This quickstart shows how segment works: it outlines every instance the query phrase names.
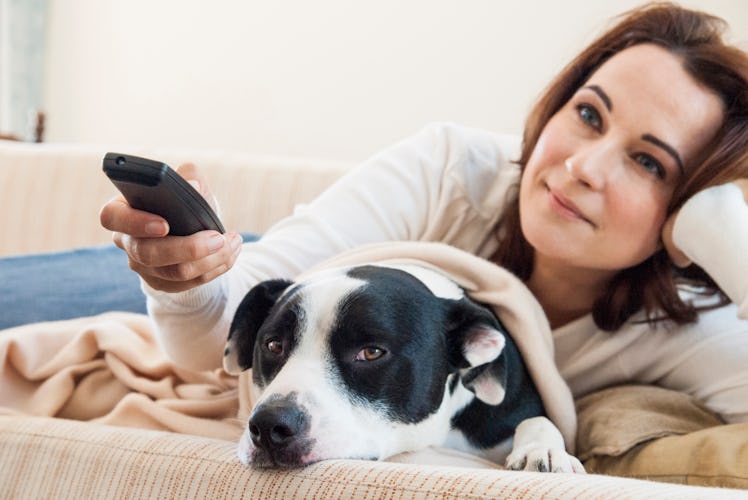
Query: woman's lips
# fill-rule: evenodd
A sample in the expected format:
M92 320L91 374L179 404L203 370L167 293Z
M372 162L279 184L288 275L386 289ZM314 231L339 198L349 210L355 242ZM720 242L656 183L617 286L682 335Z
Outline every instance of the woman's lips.
M563 195L560 191L552 189L548 187L549 200L552 208L558 213L564 217L585 222L595 227L595 224L588 218L584 214L574 203Z

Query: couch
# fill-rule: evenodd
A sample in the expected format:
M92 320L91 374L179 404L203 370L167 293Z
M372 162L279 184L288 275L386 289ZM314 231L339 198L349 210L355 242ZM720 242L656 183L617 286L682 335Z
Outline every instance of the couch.
M667 451L667 438L697 450L707 448L715 429L726 433L728 442L740 433L748 435L748 426L725 426L695 402L652 388L629 388L580 400L580 448L591 474L579 475L506 471L445 453L431 464L417 463L406 456L393 463L334 459L291 471L245 469L236 458L234 440L210 438L192 433L138 428L138 424L112 425L72 419L66 413L32 414L2 408L5 371L0 379L0 498L239 498L748 498L748 491L707 486L712 485L748 488L748 446L745 437L727 460L736 472L710 471L708 463L681 463L690 453ZM116 308L147 321L137 278L128 270L125 256L111 244L111 235L99 226L98 209L117 193L101 171L101 158L109 149L161 159L174 166L186 160L199 165L220 201L224 226L250 234L261 234L274 222L292 212L294 205L308 201L346 171L348 164L264 157L249 154L211 151L144 150L132 147L41 144L0 141L0 229L0 313L4 327L24 325L0 331L0 338L46 325L104 317ZM626 414L628 401L640 401L643 390L654 407L673 396L673 406L660 408L669 418L635 417L641 406ZM609 435L607 424L624 414L648 423L644 433ZM12 347L5 346L0 355L7 357Z

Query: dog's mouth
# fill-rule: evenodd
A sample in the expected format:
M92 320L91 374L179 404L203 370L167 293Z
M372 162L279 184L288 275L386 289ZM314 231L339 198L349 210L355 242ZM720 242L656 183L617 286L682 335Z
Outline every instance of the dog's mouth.
M259 469L294 469L306 467L325 460L341 459L377 461L383 457L369 454L333 454L321 452L314 449L317 441L310 437L306 437L291 446L280 449L267 449L250 444L248 448L244 447L246 443L244 439L239 443L239 458L244 465Z
M277 454L272 454L260 449L255 449L252 456L249 466L259 469L296 469L306 467L325 460L342 459L351 460L374 461L380 460L380 458L375 456L326 457L328 458L314 457L312 455L302 456L285 456L285 453Z
M303 439L293 445L279 449L268 449L257 447L253 447L249 454L249 465L258 468L290 469L304 467L322 460L310 451L313 447L315 441L312 439Z

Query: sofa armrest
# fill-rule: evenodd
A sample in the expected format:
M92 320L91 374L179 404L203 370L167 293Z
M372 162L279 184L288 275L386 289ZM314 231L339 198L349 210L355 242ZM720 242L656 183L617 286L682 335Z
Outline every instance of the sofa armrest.
M72 498L414 498L645 498L727 498L737 490L694 487L595 475L553 474L382 462L343 460L324 461L304 468L285 471L248 469L239 464L233 442L165 432L108 426L69 420L22 416L1 416L0 421L0 483L8 498L45 498L63 495Z
M245 153L199 150L190 151L152 150L112 146L41 144L0 141L0 198L3 202L0 220L3 236L0 240L0 256L63 250L111 242L111 235L98 224L100 207L118 192L101 171L101 160L107 151L120 151L161 160L174 167L190 160L201 168L221 204L222 220L228 230L255 233L262 233L271 225L292 212L294 205L308 202L344 173L348 166L340 163L264 157Z

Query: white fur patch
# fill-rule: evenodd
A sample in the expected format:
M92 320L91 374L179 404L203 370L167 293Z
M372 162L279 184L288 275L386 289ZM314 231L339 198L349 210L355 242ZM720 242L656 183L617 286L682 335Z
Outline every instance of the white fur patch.
M448 389L453 374L445 386L443 399L437 411L424 420L414 424L393 422L381 405L359 398L353 401L350 391L338 377L330 351L330 330L335 323L339 305L344 297L367 283L345 275L349 268L339 268L316 274L296 287L303 315L299 320L299 340L287 361L274 378L255 400L257 408L270 397L296 393L295 399L310 418L308 436L311 447L302 459L304 464L326 459L342 457L372 459L380 459L405 451L443 445L451 433L451 416L475 399L475 395L460 383L452 395ZM479 328L474 331L465 349L465 356L471 365L476 366L492 361L503 351L505 340L501 333L489 328ZM450 279L433 270L415 265L384 266L401 270L417 278L437 297L458 300L464 297L464 291ZM243 464L249 464L255 451L249 432L246 428L239 444L238 455ZM480 385L491 400L503 399L503 388L494 383L492 387ZM478 451L470 446L462 437L461 448L474 453ZM253 392L261 389L252 384Z
M337 308L343 297L367 283L344 275L345 270L333 270L322 277L318 274L304 284L298 291L304 316L299 326L301 332L298 343L282 368L261 394L255 409L273 395L284 396L295 391L297 401L311 418L308 434L312 447L302 461L308 463L330 458L345 457L371 459L381 459L398 453L443 443L451 429L450 418L454 412L453 401L445 387L443 400L438 410L427 418L415 424L393 422L381 405L361 399L351 401L351 393L337 377L329 349L329 335L336 318ZM424 271L419 279L426 280L431 290L455 299L462 296L462 291L448 280L437 278L435 273ZM246 429L240 442L238 453L240 460L245 464L251 461L254 446ZM467 394L462 404L468 404Z

